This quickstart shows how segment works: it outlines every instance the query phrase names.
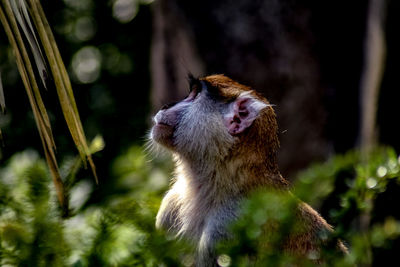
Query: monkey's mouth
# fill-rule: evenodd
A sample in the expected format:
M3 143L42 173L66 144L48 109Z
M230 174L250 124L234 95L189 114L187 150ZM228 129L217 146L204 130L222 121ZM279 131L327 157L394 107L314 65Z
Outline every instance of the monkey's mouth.
M153 127L151 131L151 136L153 140L157 142L170 148L173 146L173 142L174 126L172 126L164 122L156 122Z
M173 126L165 122L159 121L161 122L156 122L153 127L153 132L154 130L159 131L165 131L169 132L172 131L173 133L174 128Z
M162 126L173 127L167 123L163 122L157 122L157 124L156 122L154 126L157 126L164 127Z
M153 131L170 131L172 130L173 132L174 127L171 125L165 122L159 121L155 123L153 127Z

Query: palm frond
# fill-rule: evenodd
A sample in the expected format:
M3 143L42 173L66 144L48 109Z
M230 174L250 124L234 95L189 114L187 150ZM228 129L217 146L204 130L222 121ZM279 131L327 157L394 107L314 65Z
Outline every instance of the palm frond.
M68 211L68 203L65 190L59 172L54 150L55 149L55 145L48 116L42 100L40 94L26 48L21 35L15 18L12 11L10 3L6 0L2 0L2 2L5 12L4 12L2 7L0 7L0 18L15 55L17 66L30 102L35 120L44 149L46 159L50 169L56 189L59 202L64 211Z
M98 183L98 180L93 161L88 146L79 115L70 80L56 43L55 39L45 15L42 6L38 0L28 0L32 13L32 17L37 29L47 57L53 77L54 77L56 87L62 110L72 137L77 147L82 160L86 166L86 158L90 165L97 183Z
M32 52L37 69L43 84L46 89L46 85L47 71L46 64L35 32L28 13L27 7L24 0L16 0L10 2L14 14L16 19L24 34L28 42Z
M0 107L3 113L4 113L6 108L5 101L4 93L3 89L2 80L1 73L1 69L0 72Z
M55 154L55 144L48 115L40 93L39 87L36 80L35 75L24 40L27 40L33 56L37 70L44 86L46 86L47 70L45 57L47 59L55 84L62 111L73 140L79 152L80 157L86 168L88 160L97 183L98 180L95 168L87 142L74 97L70 80L56 43L52 32L41 5L38 0L28 0L28 4L25 0L1 0L0 11L0 19L15 55L18 69L20 74L31 105L36 123L43 146L46 158L57 192L58 198L64 212L64 215L68 213L68 200L65 187L61 178ZM0 104L3 109L4 98L2 94L3 89L0 82ZM40 36L38 40L36 33ZM43 55L41 47L43 48L44 53ZM22 29L23 36L20 29Z

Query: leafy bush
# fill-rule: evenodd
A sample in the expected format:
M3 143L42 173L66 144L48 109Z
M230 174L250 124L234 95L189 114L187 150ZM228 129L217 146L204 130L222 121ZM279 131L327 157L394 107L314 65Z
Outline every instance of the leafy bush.
M111 195L100 204L90 206L84 202L96 187L91 181L79 180L69 188L71 205L74 210L70 218L62 219L49 173L44 161L33 151L25 151L14 155L0 172L0 265L20 266L190 266L194 263L193 248L182 240L173 240L154 228L155 218L161 199L169 183L168 177L173 167L171 160L166 156L150 161L141 148L134 146L113 161L113 177L123 193ZM299 174L292 191L297 198L287 198L270 191L256 192L253 197L243 203L242 217L232 227L234 239L220 244L218 261L221 266L286 266L294 263L298 266L313 265L314 261L300 259L282 254L277 248L291 228L294 218L290 211L299 198L317 209L335 228L334 234L325 236L329 240L341 239L349 248L349 254L344 256L337 253L334 245L324 247L320 254L308 254L310 260L324 259L323 264L330 266L372 265L377 257L392 250L400 235L400 225L390 207L388 213L382 213L381 206L389 188L399 187L400 177L400 163L395 152L389 148L380 148L366 156L356 152L335 156L325 163L315 165ZM269 247L261 246L259 241L262 225L272 220L279 222L280 228L268 237ZM71 165L66 161L61 169L68 169Z

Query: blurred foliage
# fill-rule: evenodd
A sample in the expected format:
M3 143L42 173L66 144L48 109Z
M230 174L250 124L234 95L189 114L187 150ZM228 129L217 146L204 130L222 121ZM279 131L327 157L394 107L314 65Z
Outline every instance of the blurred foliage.
M74 216L63 220L56 201L54 188L44 161L32 149L14 155L0 172L0 265L21 266L128 266L145 264L153 267L162 261L169 266L178 264L181 251L188 250L183 245L167 239L163 234L155 231L154 220L162 194L168 182L164 172L171 169L171 162L165 160L149 162L140 147L132 147L128 152L116 159L114 164L120 186L131 189L125 193L109 197L104 205L84 209L84 203L95 185L85 180L77 181L70 189L71 208L74 208ZM64 164L71 167L70 161Z
M100 133L107 143L105 151L94 156L101 186L90 192L89 202L95 204L99 203L109 196L120 192L121 187L116 184L110 162L120 154L125 152L131 145L140 143L148 128L150 104L149 99L150 78L149 70L150 46L152 24L150 9L151 0L120 0L104 1L82 0L65 0L61 1L41 0L44 11L50 24L69 75L87 140L91 140ZM2 85L7 109L5 114L0 114L0 144L0 163L2 167L16 152L31 148L39 151L41 148L40 137L35 128L34 115L30 109L28 99L23 92L23 86L16 67L14 55L7 41L7 35L0 29L0 68ZM75 163L75 154L73 141L63 120L63 113L58 102L53 100L57 97L57 91L53 83L49 83L46 91L39 81L40 93L45 103L57 147L57 161ZM76 174L78 179L90 180L94 178L89 172L81 171Z
M133 146L114 160L111 168L117 187L125 189L117 194L111 195L100 204L90 205L85 204L95 185L88 180L78 179L70 186L70 198L73 217L63 220L56 201L55 191L45 162L31 149L15 154L0 171L0 265L18 266L190 266L194 263L193 248L182 240L177 241L154 229L155 218L162 196L167 188L173 165L169 157L162 155L151 161L141 147ZM309 266L323 258L322 265L335 266L373 265L377 256L384 251L391 251L400 238L400 219L389 212L387 216L382 215L379 199L386 194L389 187L400 187L400 162L395 152L389 148L379 148L367 157L355 151L333 157L327 162L315 165L301 173L293 186L294 197L286 197L273 191L258 191L242 204L242 217L232 226L233 238L227 242L223 242L218 249L218 263L222 266ZM334 225L335 233L321 233L327 244L320 253L311 253L306 260L283 254L279 249L285 237L293 228L294 217L291 211L301 198L319 210L328 221ZM261 245L260 235L262 225L274 221L279 225L278 230L270 234L267 241L270 246ZM335 241L339 238L349 247L349 254L344 256L336 251ZM66 161L60 169L65 170L72 168L71 161ZM394 204L385 203L391 212L396 208Z
M275 192L258 192L249 200L244 203L243 215L233 229L236 234L233 242L229 242L221 247L220 253L232 261L234 266L248 266L250 261L247 253L254 256L257 266L305 266L314 265L316 260L323 259L323 265L332 266L350 266L359 265L368 266L375 265L382 250L391 251L396 249L394 243L400 241L400 217L395 218L393 214L396 208L392 203L385 203L389 210L386 217L379 212L382 207L375 205L376 200L386 194L388 186L400 188L400 160L392 148L380 148L368 155L362 155L355 151L333 157L328 162L321 164L316 164L299 174L293 187L294 198L287 198ZM327 242L320 254L311 253L308 260L282 254L280 246L288 232L294 231L293 225L295 217L290 212L299 199L306 202L321 212L328 222L334 226L335 232L326 237L327 233L320 233ZM261 245L259 238L264 224L273 221L279 225L278 231L270 234L267 241L271 246L266 247ZM337 251L336 244L338 239L343 241L349 249L349 255L343 256Z

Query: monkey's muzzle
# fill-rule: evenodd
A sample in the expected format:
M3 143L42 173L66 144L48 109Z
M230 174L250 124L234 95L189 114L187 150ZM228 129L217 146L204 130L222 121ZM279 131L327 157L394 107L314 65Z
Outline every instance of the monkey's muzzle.
M167 147L168 148L173 148L173 142L174 126L169 125L168 123L163 121L161 116L158 114L154 117L153 122L154 120L154 125L151 131L151 138L158 143Z

